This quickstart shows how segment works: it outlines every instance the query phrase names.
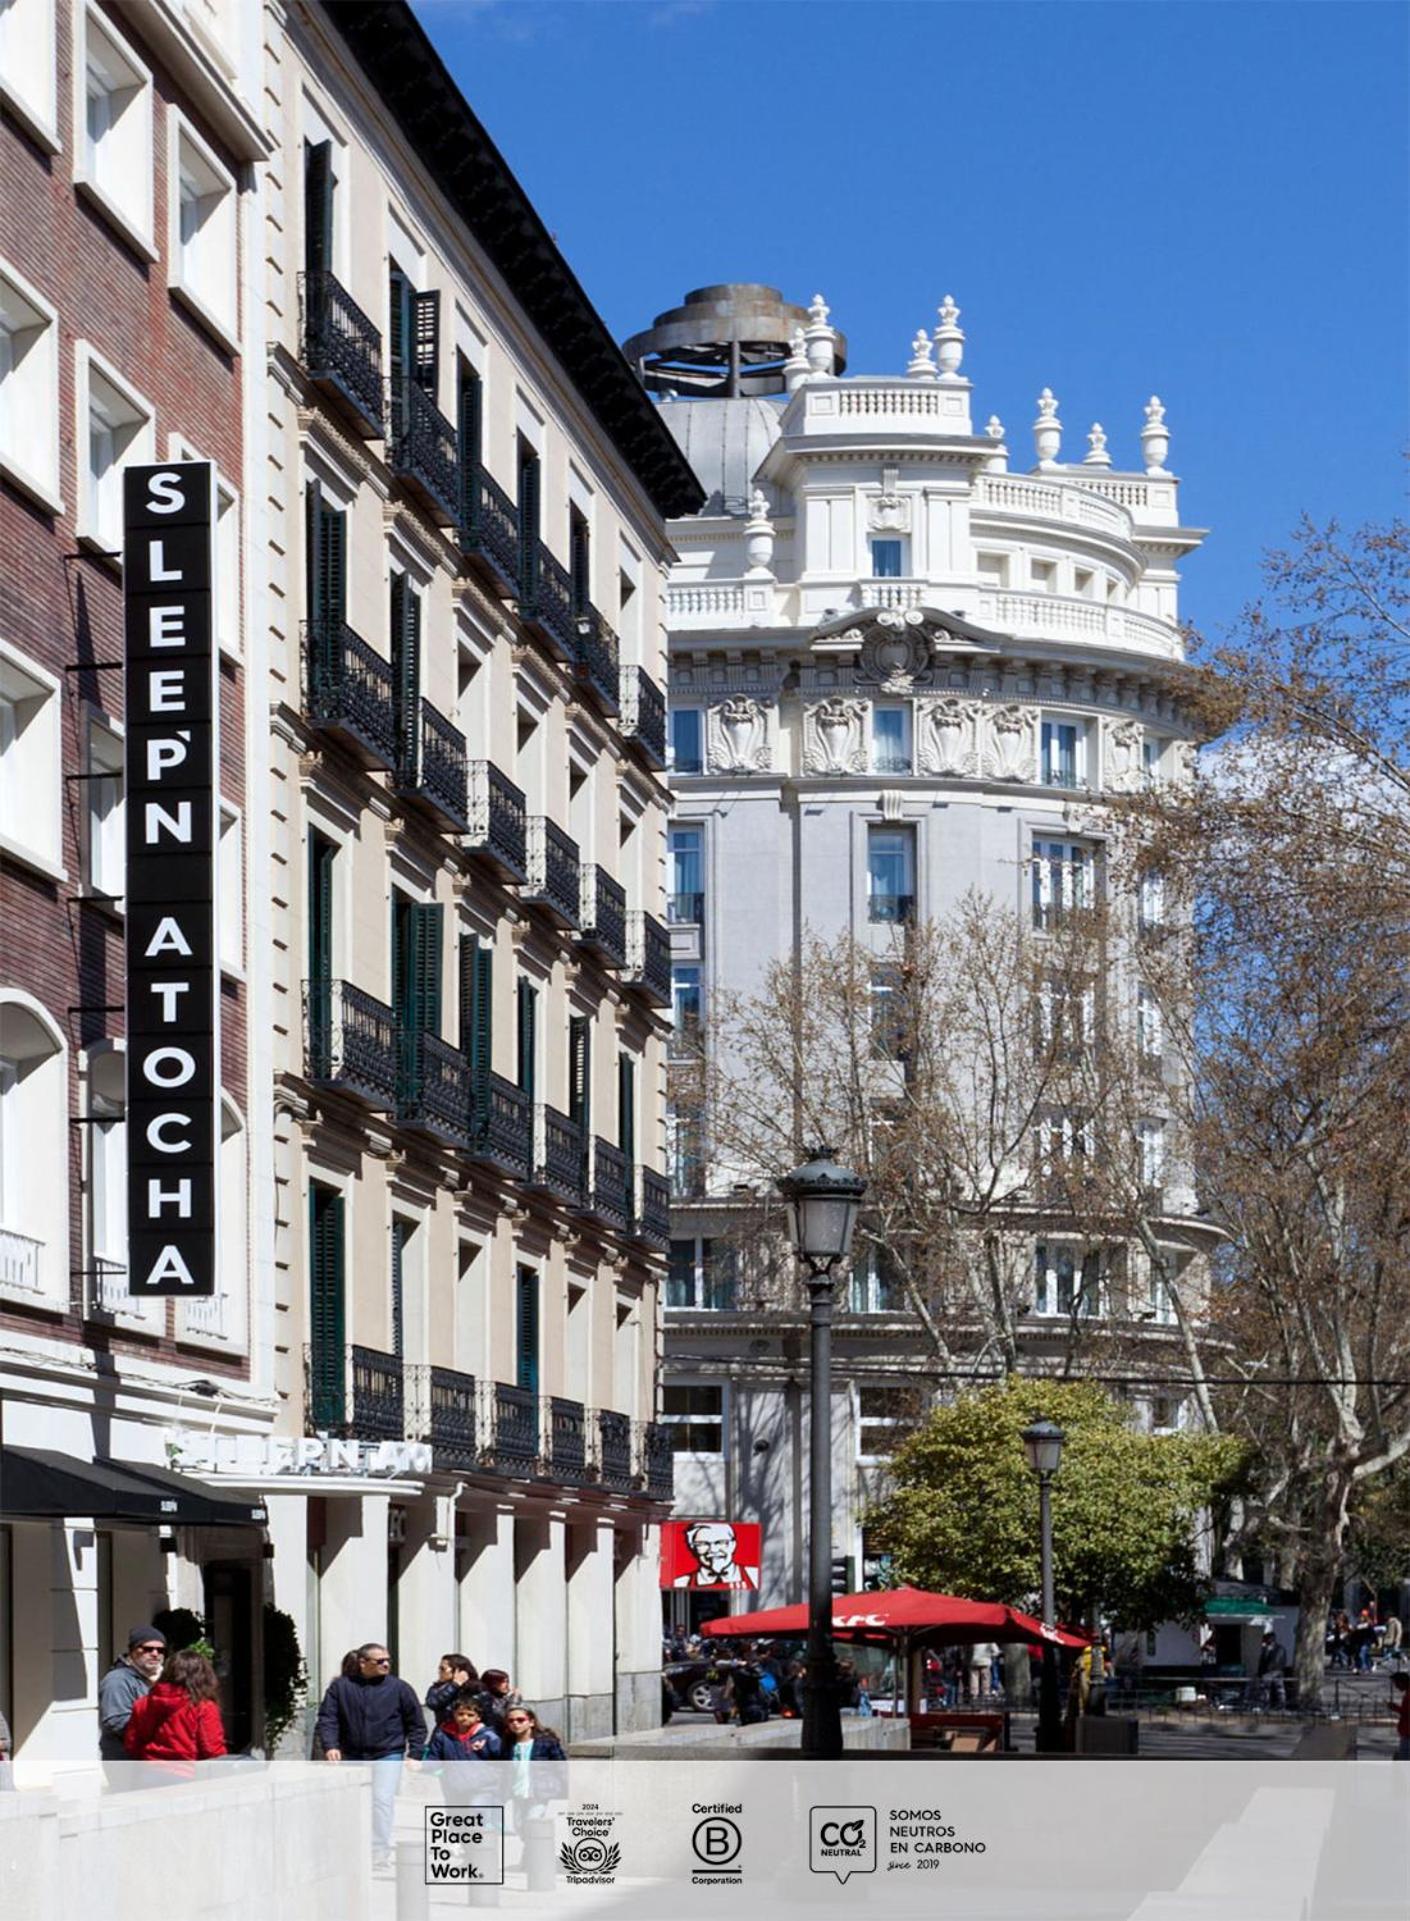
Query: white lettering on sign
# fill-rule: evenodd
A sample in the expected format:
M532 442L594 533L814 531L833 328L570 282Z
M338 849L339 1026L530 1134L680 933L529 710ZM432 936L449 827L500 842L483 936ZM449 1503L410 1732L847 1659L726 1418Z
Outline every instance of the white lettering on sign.
M432 1444L421 1441L369 1441L320 1435L297 1437L262 1435L219 1435L181 1431L175 1435L176 1467L200 1472L254 1477L373 1476L386 1479L428 1475L435 1470Z

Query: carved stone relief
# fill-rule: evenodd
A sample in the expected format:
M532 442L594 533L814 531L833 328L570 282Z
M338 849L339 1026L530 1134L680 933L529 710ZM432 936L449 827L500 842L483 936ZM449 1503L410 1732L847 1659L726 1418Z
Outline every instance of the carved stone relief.
M756 698L741 693L709 706L707 717L707 767L710 772L745 773L769 769L772 758L766 706Z
M1016 704L1007 704L991 710L986 716L982 731L981 770L984 778L1032 783L1037 776L1037 717L1034 712Z
M868 764L866 734L868 702L838 696L804 707L803 723L802 766L804 774L865 773Z
M1135 720L1108 721L1104 725L1102 780L1105 789L1116 792L1130 792L1138 787L1142 779L1144 728Z
M907 693L919 682L929 681L932 669L931 645L925 629L923 609L913 608L904 610L883 609L876 614L873 629L861 645L857 674L858 681L878 683L883 693Z
M918 765L921 772L949 778L970 778L978 774L978 751L976 737L977 708L974 703L954 698L917 701L915 712Z
M911 530L911 497L887 490L869 500L868 507L869 531L876 533L890 533L909 534Z

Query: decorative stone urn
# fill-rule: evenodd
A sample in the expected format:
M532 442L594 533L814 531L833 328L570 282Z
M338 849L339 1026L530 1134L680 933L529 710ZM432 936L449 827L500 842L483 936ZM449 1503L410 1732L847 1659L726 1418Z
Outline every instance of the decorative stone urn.
M957 379L963 356L965 336L957 324L961 310L956 305L951 295L947 294L938 310L940 324L934 331L936 355L942 381Z
M1146 424L1140 434L1145 470L1148 474L1162 475L1167 472L1165 464L1169 452L1170 436L1165 423L1165 409L1158 396L1152 395L1144 408Z
M1033 430L1038 466L1044 469L1055 468L1061 447L1062 425L1058 416L1058 402L1051 389L1045 386L1038 399L1038 413L1033 426Z

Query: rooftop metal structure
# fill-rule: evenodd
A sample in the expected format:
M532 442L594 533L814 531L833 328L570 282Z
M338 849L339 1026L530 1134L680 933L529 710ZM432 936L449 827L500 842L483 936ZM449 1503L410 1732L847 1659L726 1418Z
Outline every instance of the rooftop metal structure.
M783 393L785 385L783 370L793 335L810 327L810 310L785 301L778 289L755 283L721 283L690 291L681 306L659 314L651 327L626 340L623 350L649 392L680 397L733 399ZM835 373L843 373L846 365L846 336L835 333Z

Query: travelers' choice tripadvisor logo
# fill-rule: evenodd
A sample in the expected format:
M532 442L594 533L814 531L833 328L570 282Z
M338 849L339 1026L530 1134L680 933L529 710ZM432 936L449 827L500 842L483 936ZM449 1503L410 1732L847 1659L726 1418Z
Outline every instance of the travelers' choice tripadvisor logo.
M621 1849L613 1839L613 1829L618 1816L615 1811L604 1811L595 1804L587 1803L582 1810L565 1816L570 1838L559 1847L559 1862L568 1882L573 1885L612 1885L621 1858Z
M814 1873L833 1873L844 1883L852 1873L875 1873L877 1864L877 1810L873 1807L816 1806L810 1809L810 1837L809 1866Z

